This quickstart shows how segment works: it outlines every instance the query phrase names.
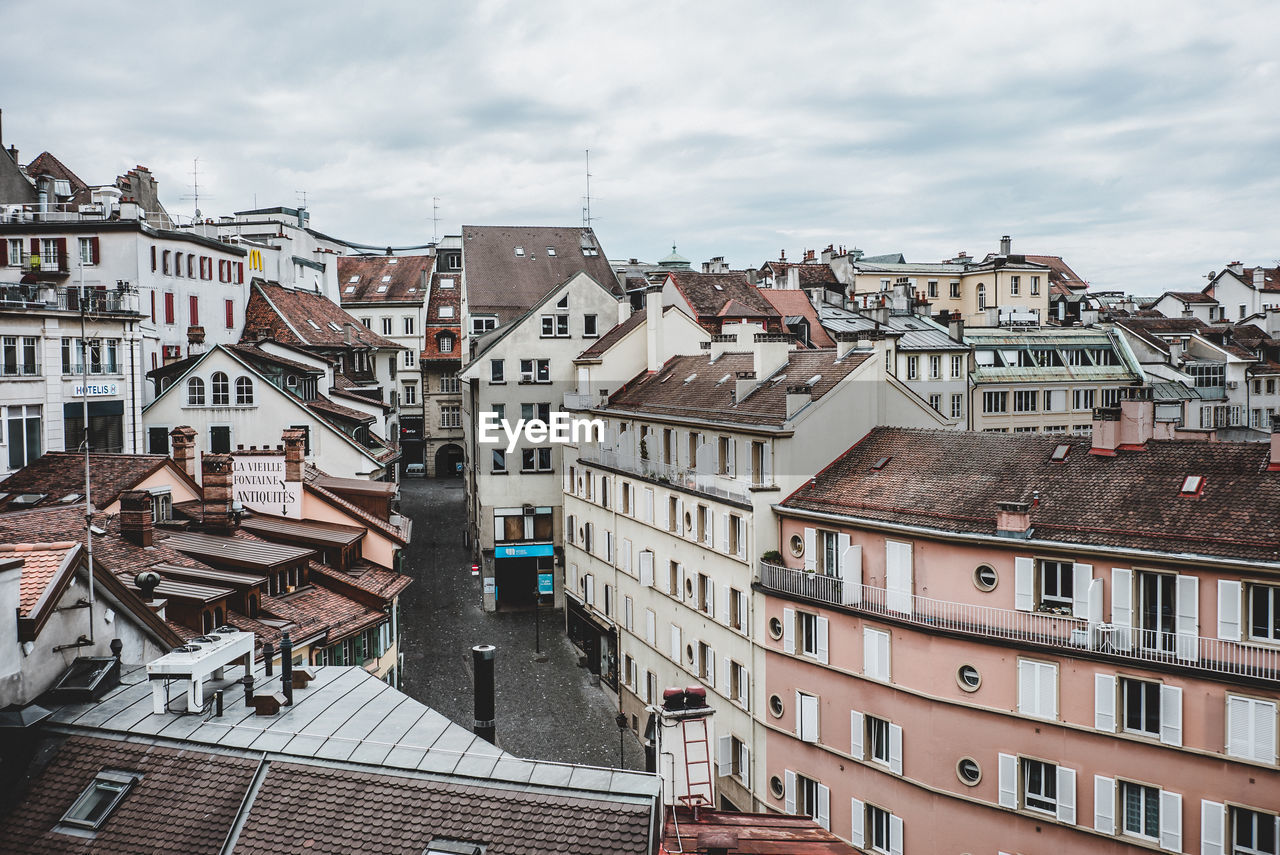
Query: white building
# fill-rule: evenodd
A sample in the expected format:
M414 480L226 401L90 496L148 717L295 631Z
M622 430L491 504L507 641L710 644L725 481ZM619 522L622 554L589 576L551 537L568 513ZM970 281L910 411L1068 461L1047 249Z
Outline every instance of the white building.
M1238 321L1268 309L1280 308L1280 267L1266 268L1261 266L1246 268L1239 262L1233 262L1221 271L1210 275L1210 281L1204 292L1215 299L1221 308L1218 318Z

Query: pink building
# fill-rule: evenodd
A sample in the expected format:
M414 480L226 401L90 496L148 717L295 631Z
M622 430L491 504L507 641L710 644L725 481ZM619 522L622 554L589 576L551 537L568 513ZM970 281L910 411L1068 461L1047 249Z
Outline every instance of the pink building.
M1277 710L1280 688L1280 432L1267 444L1154 439L1151 401L1127 400L1118 408L1096 411L1092 444L1087 438L877 428L778 506L784 566L761 563L759 590L764 594L766 796L781 811L810 813L865 850L889 853L1027 853L1156 851L1277 855L1280 836L1280 771L1277 767Z

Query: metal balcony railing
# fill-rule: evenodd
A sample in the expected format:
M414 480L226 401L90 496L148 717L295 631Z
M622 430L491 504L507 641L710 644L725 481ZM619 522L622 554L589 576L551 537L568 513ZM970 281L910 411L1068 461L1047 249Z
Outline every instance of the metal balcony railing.
M563 398L563 409L568 410L583 410L603 407L607 405L607 397L602 395L589 393L583 394L572 392L565 392Z
M594 463L637 475L652 481L671 484L711 496L746 503L751 503L750 487L746 484L720 475L704 473L678 466L635 457L615 451L600 449L596 444L581 447L577 458L584 463Z
M1214 673L1280 682L1280 649L1215 638L1199 637L1088 621L1068 615L994 608L918 596L871 586L850 584L839 578L759 562L759 581L762 587L823 604L847 607L864 613L889 617L928 629L937 629L989 638L1000 638L1072 651L1087 650L1129 660L1162 662Z

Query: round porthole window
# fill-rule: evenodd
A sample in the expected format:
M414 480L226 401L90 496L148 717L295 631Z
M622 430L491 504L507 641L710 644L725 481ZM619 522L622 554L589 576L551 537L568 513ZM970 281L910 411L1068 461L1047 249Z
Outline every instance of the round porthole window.
M780 696L776 694L772 694L769 699L769 707L771 714L775 717L779 718L783 715L784 709L783 702Z
M694 653L693 649L691 645L686 645L686 657L688 662L692 664L694 661Z
M981 781L981 768L975 759L965 756L958 761L956 769L958 777L962 783L968 786L975 786Z
M785 791L783 781L777 776L771 776L769 785L772 795L776 798L783 798Z
M998 576L994 568L987 564L983 564L974 569L973 580L976 587L982 591L989 591L994 590L998 583Z
M957 672L957 682L962 689L968 692L976 691L981 686L981 677L979 672L974 666L966 664L961 666Z
M768 623L768 630L771 637L776 640L781 639L783 634L783 628L781 620L776 617L771 617Z
M693 580L690 578L686 578L686 583L685 588L687 597L692 597L694 592Z
M686 511L684 519L684 523L686 532L692 535L694 531L692 514Z
M804 553L804 539L799 535L792 535L789 541L789 546L791 553L794 557L802 557Z

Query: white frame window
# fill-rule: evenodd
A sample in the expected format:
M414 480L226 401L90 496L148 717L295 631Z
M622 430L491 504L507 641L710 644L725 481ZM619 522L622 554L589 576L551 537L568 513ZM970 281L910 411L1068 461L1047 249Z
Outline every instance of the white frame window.
M1124 835L1147 840L1158 841L1160 836L1160 790L1155 787L1125 780L1118 780L1120 813L1119 820L1119 828Z
M1057 783L1057 765L1032 758L1021 757L1019 761L1019 793L1022 804L1026 809L1056 814L1058 802Z

